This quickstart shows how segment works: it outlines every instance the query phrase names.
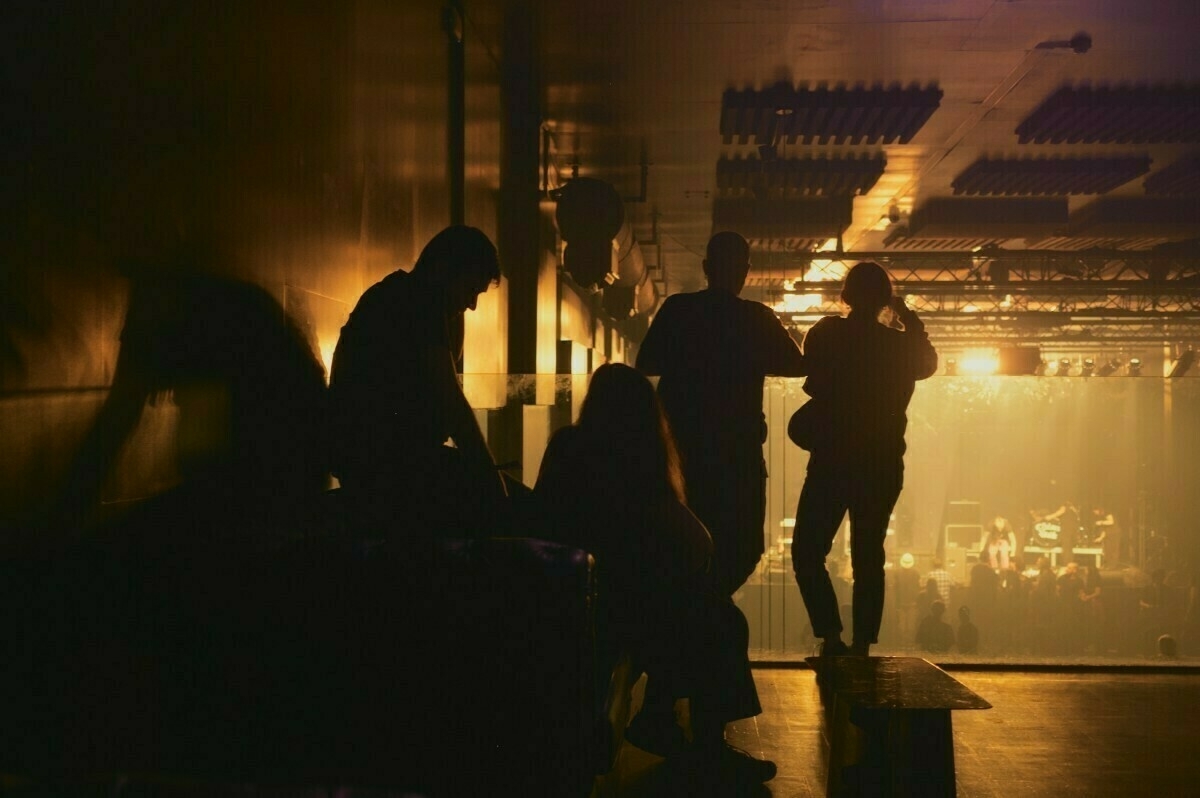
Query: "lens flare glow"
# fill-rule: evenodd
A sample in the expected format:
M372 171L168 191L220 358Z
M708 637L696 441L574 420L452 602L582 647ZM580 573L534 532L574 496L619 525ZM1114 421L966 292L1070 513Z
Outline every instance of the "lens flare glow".
M993 350L967 350L958 359L958 373L963 375L984 376L993 375L999 372L999 360L998 353Z

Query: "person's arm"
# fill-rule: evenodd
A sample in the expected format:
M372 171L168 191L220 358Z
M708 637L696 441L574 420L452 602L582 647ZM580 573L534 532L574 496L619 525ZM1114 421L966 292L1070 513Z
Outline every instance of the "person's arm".
M659 309L638 349L635 367L647 376L660 376L664 368L670 361L670 339L675 332L670 329L672 325L672 310L674 306L669 297Z
M49 524L77 529L89 523L102 487L123 444L138 423L150 391L149 383L127 356L119 357L112 384L105 400L77 453L68 472Z
M472 410L460 386L450 350L443 346L429 347L427 355L429 359L428 371L433 381L433 389L440 406L445 409L450 436L464 459L465 464L474 477L473 481L487 490L494 490L497 498L505 496L503 479L498 470Z
M763 346L760 354L764 357L765 373L773 376L792 377L803 376L807 374L804 358L799 346L771 309L759 305L762 309L762 334Z
M806 333L803 340L802 353L807 374L804 386L805 392L815 398L829 396L833 385L832 371L837 367L832 351L833 324L837 320L831 316L817 321Z
M889 305L896 317L903 326L907 344L910 375L914 380L922 380L934 375L938 366L938 356L928 337L923 323L914 311L907 306L901 297L894 296Z

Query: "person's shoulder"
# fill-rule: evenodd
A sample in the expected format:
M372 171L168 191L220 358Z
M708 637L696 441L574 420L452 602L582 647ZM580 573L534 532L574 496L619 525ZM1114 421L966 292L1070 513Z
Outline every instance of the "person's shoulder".
M740 298L737 299L737 306L741 312L752 318L759 323L764 323L783 326L775 310L759 301Z
M838 315L828 315L823 317L816 322L809 328L809 332L817 331L820 334L833 331L844 326L847 321L845 317Z

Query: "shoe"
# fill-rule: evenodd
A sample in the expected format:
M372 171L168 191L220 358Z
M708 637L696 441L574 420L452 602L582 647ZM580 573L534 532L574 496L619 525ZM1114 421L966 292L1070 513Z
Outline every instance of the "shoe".
M818 656L822 658L836 656L846 656L850 654L850 648L839 638L828 638L821 644Z
M861 657L869 657L869 649L871 644L867 643L862 643L855 641L850 647L848 652L850 656Z
M770 760L756 758L749 753L726 742L720 752L721 766L748 780L761 783L772 780L777 775L777 768L774 762Z

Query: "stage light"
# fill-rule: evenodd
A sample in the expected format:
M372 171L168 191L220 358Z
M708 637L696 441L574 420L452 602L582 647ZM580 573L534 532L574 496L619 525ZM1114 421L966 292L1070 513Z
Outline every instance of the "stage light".
M1142 362L1140 358L1134 357L1129 360L1128 367L1128 373L1132 376L1138 376L1141 374Z
M1000 369L999 359L995 351L983 350L970 350L963 353L958 365L959 374L978 376L988 376L996 374Z
M1081 370L1082 376L1088 377L1093 375L1096 368L1094 359L1090 358L1086 358L1083 360L1082 371Z
M1067 358L1063 358L1059 360L1056 376L1068 376L1071 368L1071 360Z

